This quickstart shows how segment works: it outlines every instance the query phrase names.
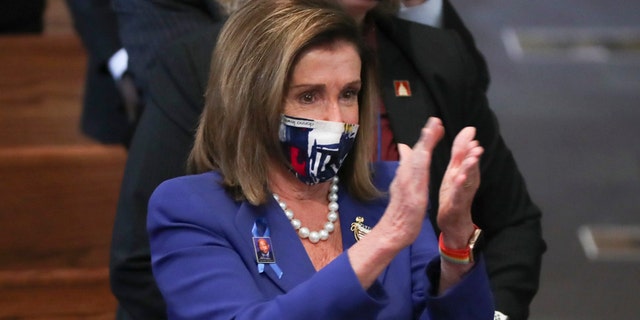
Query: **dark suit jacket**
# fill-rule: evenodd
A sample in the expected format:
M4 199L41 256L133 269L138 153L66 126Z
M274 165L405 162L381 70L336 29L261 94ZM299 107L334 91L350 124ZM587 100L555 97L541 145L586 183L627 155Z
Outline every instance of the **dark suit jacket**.
M111 288L121 307L118 319L162 319L166 318L164 301L155 283L151 270L149 246L146 230L147 205L151 193L162 181L185 174L186 159L193 143L193 137L203 105L203 94L208 76L210 55L216 40L215 36L221 25L207 28L196 36L188 37L164 52L160 57L161 61L151 74L153 80L148 101L132 140L128 155L120 193L114 225L111 249L110 270Z
M461 31L435 29L396 19L392 19L380 24L379 43L390 42L380 46L382 94L396 140L412 145L429 115L441 117L445 126L446 136L437 148L432 165L431 199L437 207L437 191L447 163L453 137L466 125L478 127L478 137L486 151L482 159L482 184L473 207L474 221L487 232L485 255L497 309L516 319L526 319L529 304L538 287L541 256L545 248L540 229L540 211L530 200L524 183L511 154L500 135L494 114L488 107L484 92L488 83L484 61L472 43L461 40ZM150 85L150 99L133 140L127 163L114 229L111 266L112 287L121 304L141 312L152 303L159 308L162 302L150 272L148 240L145 231L146 204L152 191L164 180L185 174L185 163L204 102L203 92L206 86L211 52L220 25L199 35L181 41L161 54L151 76L154 80ZM410 99L397 98L387 85L394 80L410 80L416 95ZM451 14L452 7L445 4L445 22ZM154 289L140 295L140 286ZM396 68L396 62L404 66ZM406 71L415 67L415 72Z
M116 17L110 5L110 0L67 0L75 28L87 52L88 60L84 89L83 110L81 118L81 129L83 133L96 140L103 143L115 143L127 145L131 135L129 123L127 119L123 100L114 80L107 68L108 59L117 51L122 48L118 34L118 27Z
M413 245L399 252L370 288L365 292L353 271L345 252L317 273L296 233L274 198L262 206L255 206L245 201L236 201L220 185L221 177L216 171L168 180L159 186L150 198L148 224L154 273L168 304L169 317L177 319L275 319L288 320L311 319L443 319L454 320L491 319L494 307L482 257L461 281L441 295L435 296L440 264L436 238L429 221L425 220L421 232ZM341 210L341 229L343 246L345 251L356 242L349 224L361 215L368 226L375 226L386 208L387 198L363 203L349 196L345 188L340 188L338 200ZM265 266L264 273L259 273L252 241L252 229L259 217L269 228L273 249L277 250L278 268L283 272L280 278L270 266ZM397 162L381 163L375 168L376 184L386 190L397 168Z
M222 19L221 10L216 0L112 0L113 8L117 15L120 29L120 35L123 44L129 55L130 70L144 97L146 98L147 82L149 71L154 64L156 55L161 49L184 36L210 27L214 22Z
M484 250L497 309L515 319L524 319L528 317L528 306L536 292L538 287L541 257L546 247L541 234L541 212L531 201L523 178L519 171L512 155L501 136L495 115L489 108L485 93L483 70L463 48L464 45L457 33L395 19L392 23L379 24L378 51L382 95L396 141L412 145L418 140L420 130L429 116L436 116L442 119L446 131L444 137L435 150L431 164L430 205L438 209L438 194L443 176L449 161L451 148L455 135L466 126L477 127L477 138L485 150L481 160L481 184L472 207L473 221L486 232ZM393 80L408 80L411 85L412 97L396 97ZM431 215L431 220L435 226L436 216Z

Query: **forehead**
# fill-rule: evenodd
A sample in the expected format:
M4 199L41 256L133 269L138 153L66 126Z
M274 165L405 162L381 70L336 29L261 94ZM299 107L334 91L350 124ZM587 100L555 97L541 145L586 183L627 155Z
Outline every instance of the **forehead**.
M334 38L336 39L331 39L318 43L307 48L301 51L300 55L298 56L302 56L309 52L314 51L326 51L330 52L344 50L349 50L355 52L357 55L358 53L357 45L352 40L343 38Z
M344 66L351 65L354 67L360 68L361 58L359 53L355 44L345 40L336 40L331 42L320 44L307 49L301 52L297 58L294 65L294 73L302 71L301 69L310 68L330 69L333 67L340 65Z

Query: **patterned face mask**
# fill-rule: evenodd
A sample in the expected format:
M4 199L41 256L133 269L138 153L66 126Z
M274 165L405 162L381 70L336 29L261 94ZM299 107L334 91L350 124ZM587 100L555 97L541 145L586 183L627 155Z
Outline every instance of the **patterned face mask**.
M347 124L340 122L324 121L290 117L282 115L279 133L279 138L290 169L301 182L311 185L327 181L337 175L339 169L352 147L356 137L358 124Z

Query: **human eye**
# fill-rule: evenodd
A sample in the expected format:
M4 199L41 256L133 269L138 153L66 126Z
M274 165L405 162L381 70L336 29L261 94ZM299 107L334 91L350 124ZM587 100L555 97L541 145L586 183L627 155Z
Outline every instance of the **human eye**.
M316 95L316 93L312 91L306 91L299 95L298 100L303 104L311 104L315 102L317 98Z
M345 90L344 90L342 94L342 99L351 102L357 102L358 99L359 89L353 88L349 88Z

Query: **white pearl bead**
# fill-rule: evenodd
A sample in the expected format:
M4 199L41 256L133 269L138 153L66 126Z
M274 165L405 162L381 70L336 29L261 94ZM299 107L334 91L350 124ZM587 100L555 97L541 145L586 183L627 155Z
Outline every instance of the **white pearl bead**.
M298 230L298 234L301 238L305 238L309 237L310 232L308 228L306 227L300 227Z
M338 219L338 215L337 211L339 207L338 202L338 195L337 193L339 189L338 185L339 178L335 176L330 187L330 191L328 195L329 204L328 205L329 212L327 216L327 221L324 225L323 229L318 231L310 231L307 227L303 227L300 220L294 218L294 212L290 209L288 209L286 204L278 195L274 193L273 196L289 220L292 226L297 232L300 238L309 240L310 242L315 244L321 240L328 240L329 234L335 230L334 222Z
M310 242L315 243L316 243L320 240L320 236L318 232L316 231L311 231L308 238Z
M285 209L287 210L284 210L286 216L289 220L293 219L294 215L293 211L289 209Z
M338 214L334 211L332 211L328 213L327 218L330 222L335 222L338 218Z
M335 227L334 228L334 224L331 222L326 222L324 226L324 229L322 230L326 230L329 233L333 232Z

